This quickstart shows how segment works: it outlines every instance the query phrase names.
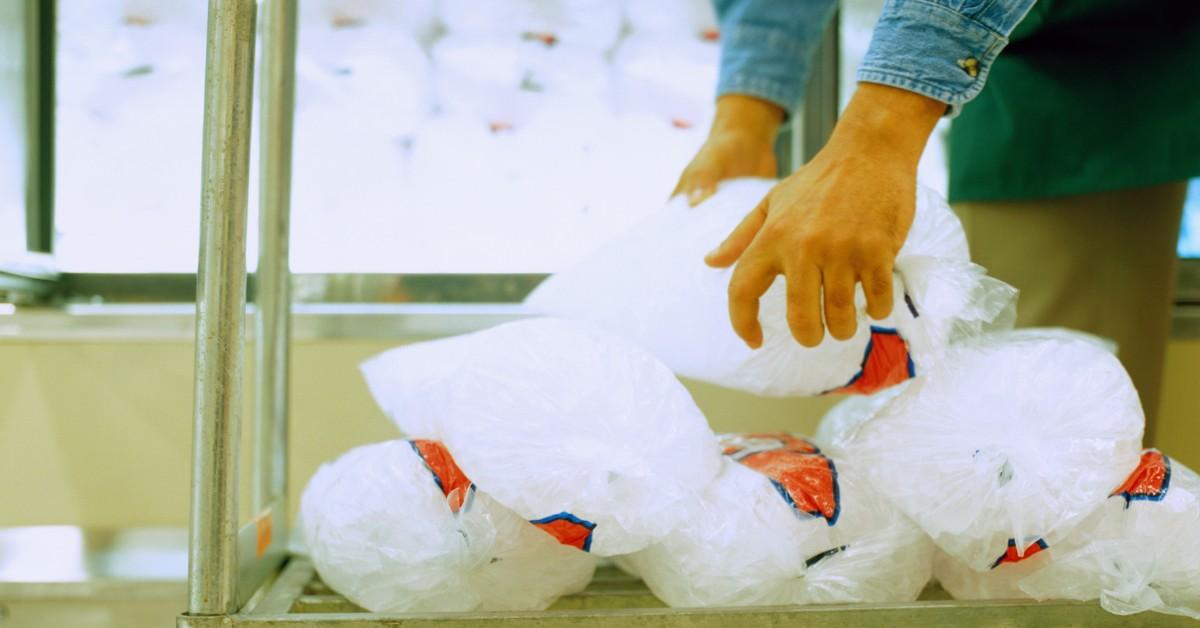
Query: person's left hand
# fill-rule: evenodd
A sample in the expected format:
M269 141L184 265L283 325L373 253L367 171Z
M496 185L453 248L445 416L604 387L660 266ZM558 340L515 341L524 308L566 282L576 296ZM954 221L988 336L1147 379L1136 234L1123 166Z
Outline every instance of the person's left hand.
M695 206L715 193L718 184L725 180L742 177L774 178L778 173L774 150L774 140L784 115L783 110L772 103L750 96L735 94L728 94L719 98L713 124L706 141L681 175L672 196L686 194L689 205Z

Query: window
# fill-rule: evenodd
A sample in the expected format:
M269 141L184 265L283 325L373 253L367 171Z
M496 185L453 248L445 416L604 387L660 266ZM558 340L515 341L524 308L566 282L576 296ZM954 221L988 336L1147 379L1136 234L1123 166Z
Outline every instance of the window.
M292 206L292 261L300 300L385 301L518 301L541 277L585 255L666 197L708 128L720 38L707 0L593 0L577 16L518 13L509 4L445 0L390 2L306 0L301 7ZM0 257L53 234L55 262L63 272L58 292L77 299L187 300L192 296L198 248L200 161L206 10L202 0L57 2L55 64L38 76L58 93L31 112L22 98L20 40L23 13L56 3L4 3L0 59ZM854 91L854 69L865 52L884 0L844 0L841 6L838 90L842 106ZM56 125L41 176L22 146L46 147L21 137L22 117L39 113ZM939 125L918 171L921 182L945 192L945 122ZM1193 185L1179 250L1183 257L1200 257L1200 189ZM248 266L255 265L257 179L251 176ZM1187 262L1182 282L1200 278L1200 262ZM33 179L46 188L41 196L28 194Z
M546 273L579 258L665 199L707 130L718 56L714 18L706 0L685 0L668 6L632 1L578 3L577 15L523 15L501 2L478 6L462 0L432 2L358 3L315 0L303 3L298 55L293 200L292 267L299 273ZM64 270L79 273L191 273L196 268L205 18L202 2L63 3L59 25L58 172L58 262Z

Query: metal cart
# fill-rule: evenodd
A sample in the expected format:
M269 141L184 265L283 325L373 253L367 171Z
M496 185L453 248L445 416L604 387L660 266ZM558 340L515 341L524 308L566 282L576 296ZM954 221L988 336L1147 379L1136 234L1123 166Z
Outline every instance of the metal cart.
M262 0L261 185L254 431L252 521L239 527L238 469L246 292L246 241L249 156L257 9L255 0L211 0L209 10L203 153L202 236L197 302L193 464L188 609L177 618L180 628L259 626L445 627L476 625L554 627L757 627L813 624L830 628L865 625L920 626L1053 626L1182 625L1186 620L1157 614L1120 618L1087 603L955 602L934 586L917 602L908 604L708 609L668 609L641 582L610 567L602 568L585 592L563 598L549 611L386 615L367 613L322 585L309 561L287 554L286 487L290 305L288 258L289 203L296 27L296 0Z

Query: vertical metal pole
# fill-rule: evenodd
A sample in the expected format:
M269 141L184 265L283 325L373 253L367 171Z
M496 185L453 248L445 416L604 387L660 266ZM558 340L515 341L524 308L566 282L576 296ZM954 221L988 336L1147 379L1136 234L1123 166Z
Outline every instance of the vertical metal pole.
M812 59L809 76L803 101L792 121L781 135L776 144L776 153L780 176L787 176L812 158L824 145L830 136L837 120L839 109L840 57L840 8L834 10L823 32L822 38Z
M192 492L189 562L189 615L224 615L237 611L238 459L244 336L246 231L256 5L254 0L212 0L209 5L204 114L200 253L197 300Z
M840 9L835 9L825 28L817 53L814 57L807 87L801 123L803 131L799 135L796 147L800 164L808 162L827 142L837 121L839 109L840 27Z
M281 522L286 516L287 440L289 378L290 313L289 228L297 21L296 0L263 0L263 27L260 123L260 240L257 272L256 367L254 505L255 512L262 512L278 498Z

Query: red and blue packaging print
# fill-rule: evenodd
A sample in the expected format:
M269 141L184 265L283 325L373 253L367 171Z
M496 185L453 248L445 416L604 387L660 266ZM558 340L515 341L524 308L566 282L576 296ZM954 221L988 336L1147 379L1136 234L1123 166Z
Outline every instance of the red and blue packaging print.
M768 478L783 499L800 519L821 518L830 526L835 525L841 512L837 469L833 460L824 455L817 446L805 439L786 433L750 434L726 437L723 454Z

